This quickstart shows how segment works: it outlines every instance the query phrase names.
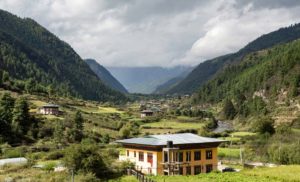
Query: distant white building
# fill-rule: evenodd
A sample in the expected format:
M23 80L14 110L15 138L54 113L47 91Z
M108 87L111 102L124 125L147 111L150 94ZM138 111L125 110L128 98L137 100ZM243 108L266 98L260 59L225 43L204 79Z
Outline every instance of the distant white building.
M38 113L40 114L47 115L58 115L60 114L59 107L58 105L52 104L46 104L48 105L44 105L38 109Z
M141 111L141 118L150 117L148 116L153 116L154 112L151 110L145 110Z
M22 157L18 158L14 158L2 159L0 161L0 166L6 165L10 164L17 165L27 164L28 162L28 160L26 158Z

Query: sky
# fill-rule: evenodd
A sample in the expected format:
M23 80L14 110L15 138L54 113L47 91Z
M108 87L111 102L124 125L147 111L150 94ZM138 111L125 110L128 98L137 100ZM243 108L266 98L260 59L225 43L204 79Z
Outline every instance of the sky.
M261 35L295 23L300 22L300 1L295 0L172 0L0 0L0 8L22 17L30 17L71 45L82 58L94 58L101 64L105 66L155 66L170 67L180 65L189 65L194 66L208 59L237 51L248 43Z

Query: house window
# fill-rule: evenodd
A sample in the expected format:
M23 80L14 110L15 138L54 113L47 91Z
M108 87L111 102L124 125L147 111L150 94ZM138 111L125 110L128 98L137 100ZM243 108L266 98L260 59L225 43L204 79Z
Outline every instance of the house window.
M206 153L206 159L212 159L212 150L207 150Z
M183 152L179 152L178 155L179 153L179 160L178 158L179 162L183 162Z
M201 152L199 151L195 151L194 154L194 161L202 160L201 159Z
M208 164L207 166L206 164L206 173L210 173L213 169L213 168L212 164Z
M179 167L179 175L183 175L183 167Z
M191 161L191 152L189 151L187 152L186 153L186 161L188 161L186 162Z
M194 166L194 175L197 175L201 173L201 166L199 164L198 166Z
M144 161L144 153L143 152L139 152L139 161Z
M134 157L136 157L136 151L134 151Z
M153 161L153 154L151 153L147 153L147 162L151 164L152 167Z
M186 168L186 175L191 175L191 167L189 166L187 167Z
M164 162L168 162L168 152L164 151Z
M127 156L129 156L129 150L125 151L127 152Z

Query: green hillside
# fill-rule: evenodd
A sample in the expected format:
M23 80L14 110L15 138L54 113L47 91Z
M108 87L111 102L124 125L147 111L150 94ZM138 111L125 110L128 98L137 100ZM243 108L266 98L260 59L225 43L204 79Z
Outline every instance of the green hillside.
M49 92L62 96L73 96L85 99L103 101L115 101L127 99L121 93L114 91L103 84L97 77L89 67L71 47L41 26L33 20L28 18L22 19L5 11L0 10L0 63L1 87L12 90L21 91L25 90L31 93L42 93L49 94Z
M213 78L215 74L222 70L225 66L234 62L239 62L246 55L252 52L258 51L264 49L269 48L277 44L286 43L300 38L300 24L296 24L286 28L282 28L278 30L262 36L251 42L246 46L240 50L236 53L226 55L209 60L204 62L200 64L183 80L178 84L164 93L172 94L173 93L192 93L209 80Z
M86 62L89 66L99 78L100 79L108 86L113 89L120 92L124 93L128 93L128 92L124 86L109 72L106 68L98 63L93 59L85 59Z
M277 98L281 91L287 91L287 97L292 98L298 96L299 92L300 74L300 40L297 40L290 43L276 46L270 49L257 52L245 56L239 64L233 64L228 66L212 80L202 86L195 97L195 102L211 102L216 103L228 97L234 99L238 100L238 97L249 98L253 97L254 92L258 92L263 93L264 96L270 98Z

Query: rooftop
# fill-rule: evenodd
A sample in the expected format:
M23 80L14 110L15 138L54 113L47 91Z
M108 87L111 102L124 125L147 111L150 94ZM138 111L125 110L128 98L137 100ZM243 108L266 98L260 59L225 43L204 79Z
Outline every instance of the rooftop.
M0 162L0 166L2 166L8 164L22 164L27 163L27 159L23 157L19 157L21 158L13 158L1 159Z
M145 110L141 111L141 113L153 113L153 111L151 110Z
M47 104L42 106L43 107L49 107L58 108L59 106L60 105L51 104Z
M174 146L175 145L184 144L196 144L211 143L215 143L224 142L224 140L215 139L215 138L202 137L195 134L189 133L182 133L178 134L174 134L158 135L149 135L144 137L119 140L115 141L118 143L127 144L137 144L146 145L159 146L163 146L167 144L167 141L173 141Z

